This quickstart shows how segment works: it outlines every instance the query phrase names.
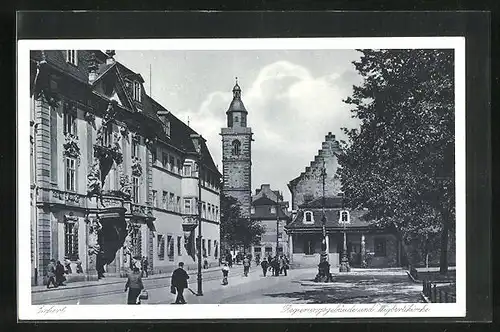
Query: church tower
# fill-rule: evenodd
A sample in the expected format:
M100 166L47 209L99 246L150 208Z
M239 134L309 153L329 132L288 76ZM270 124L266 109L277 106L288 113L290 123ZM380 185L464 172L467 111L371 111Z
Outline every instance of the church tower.
M223 194L233 197L238 200L241 205L241 211L242 217L250 218L251 200L251 143L253 140L251 128L247 127L247 111L241 99L241 89L236 78L236 83L233 89L233 99L226 113L227 117L227 127L221 129L222 143L223 183Z

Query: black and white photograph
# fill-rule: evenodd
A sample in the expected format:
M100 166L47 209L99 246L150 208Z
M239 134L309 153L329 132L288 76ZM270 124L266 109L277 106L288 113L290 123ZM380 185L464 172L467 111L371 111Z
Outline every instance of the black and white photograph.
M129 319L347 317L464 317L465 311L465 39L458 37L430 37L422 38L332 38L105 40L22 40L18 44L19 188L19 311L24 319Z

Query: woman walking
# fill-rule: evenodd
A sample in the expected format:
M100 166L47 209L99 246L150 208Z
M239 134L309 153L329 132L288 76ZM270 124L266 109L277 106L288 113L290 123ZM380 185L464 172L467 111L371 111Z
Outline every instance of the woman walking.
M223 276L222 285L228 285L228 280L229 268L227 262L225 262L223 267L222 270Z
M131 272L128 274L128 278L125 287L125 293L128 289L128 297L127 304L140 304L139 297L141 292L144 288L141 275L140 269L134 265Z

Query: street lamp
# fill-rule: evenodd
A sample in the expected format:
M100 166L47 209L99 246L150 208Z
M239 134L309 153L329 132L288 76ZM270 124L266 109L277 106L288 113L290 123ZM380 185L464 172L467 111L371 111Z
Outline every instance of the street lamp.
M332 277L330 273L330 265L328 261L328 254L326 232L326 225L327 219L325 211L325 179L327 174L325 166L325 162L323 159L323 167L321 172L322 180L322 220L322 239L321 246L320 261L318 265L318 273L314 281L321 282L332 282Z
M340 220L343 224L343 248L340 267L339 268L339 272L350 272L349 259L348 261L347 253L347 249L346 228L346 224L348 221L348 213L344 208L344 193L340 193L342 197L342 209L340 212Z
M198 287L197 292L197 296L203 296L202 287L202 207L201 196L202 186L201 181L202 159L203 156L202 151L203 143L205 142L204 138L198 134L191 134L190 137L196 150L197 154L198 176L198 236L197 240L198 250L197 254L198 258L198 262L197 285Z
M276 232L276 257L278 257L279 245L279 223L280 219L279 218L279 214L278 210L279 204L277 200L276 209L276 217L277 215L276 224L277 229Z

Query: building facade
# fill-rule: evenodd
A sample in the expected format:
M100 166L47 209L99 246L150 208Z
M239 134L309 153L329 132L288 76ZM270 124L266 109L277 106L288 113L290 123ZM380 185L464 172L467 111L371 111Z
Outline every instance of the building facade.
M342 253L346 253L351 266L358 267L387 267L400 266L401 262L402 245L396 236L387 230L376 227L372 222L364 220L363 216L367 211L349 211L344 208L340 180L337 175L338 162L337 157L341 152L339 144L332 133L328 133L322 146L315 158L300 176L294 179L288 184L292 198L292 221L284 228L288 234L288 244L290 248L290 258L293 266L317 266L320 260L321 246L323 238L323 224L326 231L326 248L330 265L334 267L339 266Z
M31 184L32 276L33 284L44 284L47 265L52 258L66 264L68 281L94 279L101 273L124 276L134 259L148 258L150 272L169 272L181 259L189 266L196 266L194 232L186 233L184 224L193 222L197 212L194 207L198 202L198 175L202 176L203 236L201 245L206 261L213 263L217 261L219 241L219 204L221 176L204 144L201 172L195 167L198 155L190 138L194 131L145 93L142 77L114 59L114 51L84 50L47 50L31 52Z
M223 185L223 194L234 197L240 204L241 208L241 216L244 218L250 218L251 202L251 169L252 165L251 152L251 143L253 140L253 134L251 128L247 126L247 117L248 113L241 99L241 89L237 82L233 89L233 99L226 113L227 119L227 127L221 129L222 143Z
M285 255L289 256L288 237L285 231L285 227L290 221L290 217L288 213L288 202L283 201L283 196L279 191L271 189L269 184L262 184L260 189L256 189L256 194L252 196L251 219L261 223L265 228L265 233L261 235L260 244L252 247L252 253L253 257L267 258L268 256Z

